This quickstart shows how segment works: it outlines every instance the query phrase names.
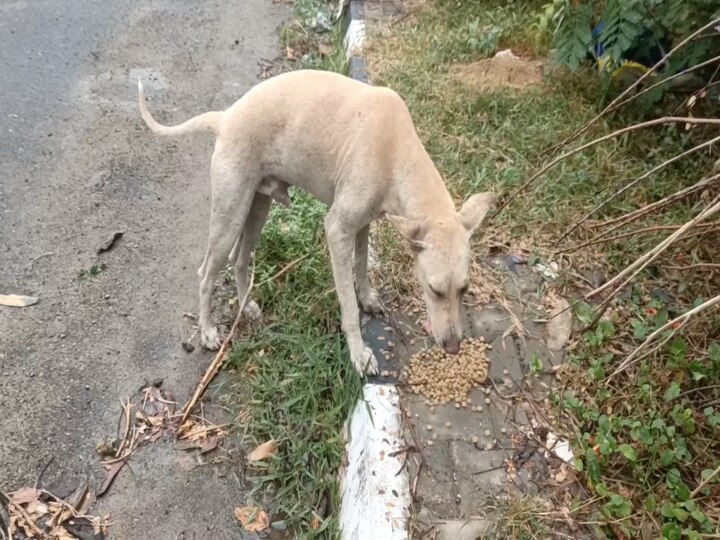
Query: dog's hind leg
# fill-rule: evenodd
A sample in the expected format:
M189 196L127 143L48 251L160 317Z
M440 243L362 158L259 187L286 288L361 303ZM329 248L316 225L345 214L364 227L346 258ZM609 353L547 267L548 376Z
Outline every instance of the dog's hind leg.
M365 313L375 314L382 313L383 309L378 292L370 286L367 271L369 226L365 226L356 234L355 243L355 258L354 262L356 285L359 304Z
M211 320L211 310L212 294L216 275L223 267L235 243L241 235L254 198L250 194L254 194L260 181L259 171L253 169L252 160L241 163L228 159L216 148L211 168L212 196L208 243L205 258L198 272L200 277L199 292L199 319L200 343L203 347L213 350L219 349L221 339Z
M235 277L238 295L238 302L242 301L246 294L249 284L249 263L253 252L261 235L272 201L271 197L262 194L258 192L255 196L243 229L242 235L234 249L235 256L234 265ZM258 319L262 315L259 307L254 301L249 299L243 312L246 316L252 319Z

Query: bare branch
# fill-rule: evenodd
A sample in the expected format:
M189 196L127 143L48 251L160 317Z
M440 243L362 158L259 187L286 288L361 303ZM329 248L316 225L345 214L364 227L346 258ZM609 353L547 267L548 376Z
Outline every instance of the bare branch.
M608 378L609 379L620 373L632 365L636 360L641 351L651 343L660 335L669 329L675 328L679 325L683 325L690 317L720 303L720 295L718 295L668 322L648 336L645 341L632 352Z
M664 124L675 123L706 125L720 125L720 119L708 118L680 117L674 117L664 117L640 123L617 130L609 134L594 140L561 155L543 167L520 186L500 204L493 217L497 216L509 203L514 198L521 192L525 190L531 183L551 169L566 159L600 143L616 138L627 133L650 127Z
M704 188L720 179L720 174L717 174L700 181L693 185L683 189L664 198L627 214L606 221L596 226L602 228L618 223L618 225L601 234L606 235L620 227L626 225L630 222L652 211L673 203Z
M566 237L573 233L579 226L610 202L653 174L659 171L673 163L683 158L704 148L711 146L720 140L720 135L694 147L669 159L647 171L628 184L624 186L615 193L605 199L565 232L561 236L556 242L556 245L563 241Z

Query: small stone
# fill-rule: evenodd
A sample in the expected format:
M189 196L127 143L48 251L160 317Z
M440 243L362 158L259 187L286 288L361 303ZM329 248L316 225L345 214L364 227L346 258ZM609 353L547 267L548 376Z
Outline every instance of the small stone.
M503 371L503 375L509 375L509 370L505 369Z
M450 428L452 425L452 423L448 421L445 423L445 427Z
M189 353L193 352L195 348L191 343L187 342L182 342L181 344L184 351L188 353Z
M502 434L506 434L507 433L507 429L504 427L502 428L500 429L502 430L500 430Z

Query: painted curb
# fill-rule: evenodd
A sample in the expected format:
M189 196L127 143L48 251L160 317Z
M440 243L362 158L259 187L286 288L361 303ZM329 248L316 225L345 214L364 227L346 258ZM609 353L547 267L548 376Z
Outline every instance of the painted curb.
M400 397L397 387L393 384L368 382L363 386L363 398L359 400L345 426L345 464L340 472L341 505L340 514L341 539L346 540L407 540L411 501L408 472L404 466L405 454L392 455L404 446ZM345 4L347 27L344 42L348 63L348 77L369 84L367 67L361 52L366 38L363 0L351 0ZM369 258L375 259L374 253L369 253Z

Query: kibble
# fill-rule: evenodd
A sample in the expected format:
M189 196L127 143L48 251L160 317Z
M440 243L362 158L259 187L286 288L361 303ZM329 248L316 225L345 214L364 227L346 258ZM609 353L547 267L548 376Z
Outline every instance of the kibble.
M487 430L484 432L485 436L489 436L487 437L491 436L491 431Z
M434 440L430 439L426 441L426 445L428 446L432 446L433 445L433 441Z
M452 423L448 421L445 423L445 427L450 428L452 425Z
M473 338L463 340L458 355L449 355L438 347L428 350L422 350L411 357L408 373L404 373L405 381L414 393L423 396L428 407L455 402L455 408L467 407L471 401L468 397L470 390L478 387L487 380L488 372L488 362L486 356L487 345L480 340Z
M479 441L479 437L477 436L473 436L472 438L472 442L473 444L477 444Z
M431 424L428 424L426 427L426 428L428 431L432 431L433 427Z

